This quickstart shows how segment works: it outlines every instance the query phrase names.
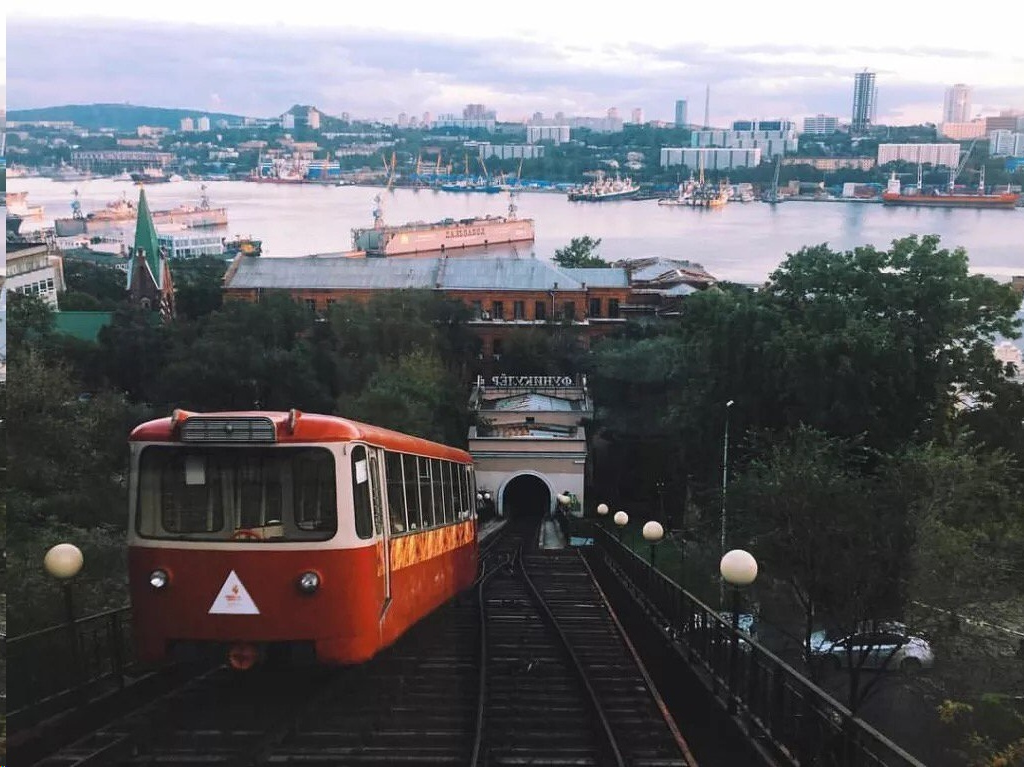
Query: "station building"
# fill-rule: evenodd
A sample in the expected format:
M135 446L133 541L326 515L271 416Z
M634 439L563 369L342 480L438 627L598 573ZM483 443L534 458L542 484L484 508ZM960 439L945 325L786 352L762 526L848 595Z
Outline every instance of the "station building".
M585 425L593 415L593 406L587 390L585 377L496 375L488 378L478 377L469 402L478 422L468 430L468 450L475 460L478 492L489 495L499 517L554 512L560 494L571 498L570 513L582 515L587 474L587 444Z

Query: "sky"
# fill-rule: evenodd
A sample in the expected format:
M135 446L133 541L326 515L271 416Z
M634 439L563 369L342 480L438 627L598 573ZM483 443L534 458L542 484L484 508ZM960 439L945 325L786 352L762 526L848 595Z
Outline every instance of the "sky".
M3 56L8 110L74 103L120 102L259 116L278 115L296 103L314 105L328 114L393 120L399 115L460 113L466 103L483 103L501 120L516 121L536 113L601 116L614 106L626 120L639 107L646 119L673 120L676 99L687 99L690 122L703 122L705 90L710 85L710 123L723 126L735 119L796 119L820 113L850 118L854 73L867 69L877 73L878 122L892 124L940 122L944 90L957 81L973 86L972 112L982 115L1024 106L1024 54L1017 25L983 21L1012 15L1016 2L993 0L974 12L878 0L828 4L822 1L690 3L644 0L616 4L520 0L490 4L476 0L316 4L103 0L93 3L37 0L9 10Z

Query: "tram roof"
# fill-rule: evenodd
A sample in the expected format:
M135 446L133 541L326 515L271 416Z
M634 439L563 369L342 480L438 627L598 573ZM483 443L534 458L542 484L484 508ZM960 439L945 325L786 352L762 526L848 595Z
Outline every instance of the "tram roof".
M188 418L220 419L269 418L275 426L276 444L330 442L362 442L390 450L468 463L473 460L468 452L408 434L336 416L306 413L299 413L293 430L289 430L290 411L230 411L226 412L182 412L179 424ZM176 438L174 416L147 421L137 427L130 433L129 442L171 442L183 444ZM230 444L237 446L268 443L247 443L235 441ZM189 444L226 444L215 442L188 443Z

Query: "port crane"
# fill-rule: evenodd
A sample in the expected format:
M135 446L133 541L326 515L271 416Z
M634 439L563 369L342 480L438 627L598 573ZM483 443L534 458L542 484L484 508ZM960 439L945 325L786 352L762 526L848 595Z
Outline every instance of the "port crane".
M963 171L969 159L978 140L976 137L971 143L968 149L962 156L958 165L955 169L950 168L950 175L948 185L948 189L951 194L954 192L956 180ZM984 166L982 166L982 175L981 182L983 185L984 179L983 173Z
M781 154L777 156L776 165L773 176L772 184L765 201L771 204L775 204L779 202L778 190L782 156Z
M391 163L389 164L386 157L382 157L383 162L386 174L386 191L392 191L395 176L396 162L396 153L393 151L391 158Z

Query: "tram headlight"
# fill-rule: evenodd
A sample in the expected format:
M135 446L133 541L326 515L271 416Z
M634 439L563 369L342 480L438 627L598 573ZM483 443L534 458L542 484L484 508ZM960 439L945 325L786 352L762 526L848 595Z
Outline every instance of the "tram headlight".
M309 571L302 574L298 580L298 587L300 591L307 594L311 594L317 591L320 585L320 577L317 572Z
M165 588L169 582L169 575L164 569L155 569L149 576L149 584L155 589L159 590Z

